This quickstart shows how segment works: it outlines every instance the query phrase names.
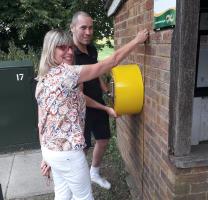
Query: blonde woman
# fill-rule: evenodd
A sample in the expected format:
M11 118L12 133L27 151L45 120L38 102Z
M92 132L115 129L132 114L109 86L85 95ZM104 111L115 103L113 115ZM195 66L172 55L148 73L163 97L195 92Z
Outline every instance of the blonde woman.
M51 167L55 188L55 200L93 200L89 170L83 149L85 146L85 142L83 134L86 103L85 97L80 89L79 84L92 79L101 75L115 66L127 56L139 43L143 43L148 38L148 32L146 29L139 32L134 39L116 51L109 57L102 61L92 65L87 65L73 66L73 43L71 38L68 34L61 30L51 30L45 35L40 63L39 67L38 80L36 91L36 97L38 105L38 124L41 147L43 158L42 166L46 163Z

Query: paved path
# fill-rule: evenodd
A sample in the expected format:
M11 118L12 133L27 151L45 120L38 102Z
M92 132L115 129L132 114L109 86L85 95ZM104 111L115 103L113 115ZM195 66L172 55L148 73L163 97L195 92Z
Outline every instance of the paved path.
M28 151L6 154L0 154L0 182L2 189L4 200L52 200L54 195L53 192L53 183L47 184L47 179L40 174L40 162L42 158L40 150L32 150ZM0 195L0 200L1 200L1 193Z

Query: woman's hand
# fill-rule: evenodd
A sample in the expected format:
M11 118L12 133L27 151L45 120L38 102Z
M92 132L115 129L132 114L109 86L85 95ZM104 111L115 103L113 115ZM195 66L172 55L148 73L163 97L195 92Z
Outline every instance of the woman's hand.
M116 118L117 116L117 115L114 109L110 107L106 106L106 111L109 115L110 116Z
M48 176L46 177L50 178L50 174L51 168L43 159L41 162L41 167L40 165L41 170L41 174L44 176Z
M149 31L146 29L143 30L138 32L136 38L135 36L135 40L138 42L136 43L141 43L145 42L149 35Z

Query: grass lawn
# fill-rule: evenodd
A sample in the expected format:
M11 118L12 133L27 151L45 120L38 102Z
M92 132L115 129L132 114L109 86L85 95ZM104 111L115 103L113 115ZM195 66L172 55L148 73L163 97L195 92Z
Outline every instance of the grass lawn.
M105 46L103 49L98 52L98 60L102 60L113 53L114 51L114 49L112 48L108 48L110 47Z

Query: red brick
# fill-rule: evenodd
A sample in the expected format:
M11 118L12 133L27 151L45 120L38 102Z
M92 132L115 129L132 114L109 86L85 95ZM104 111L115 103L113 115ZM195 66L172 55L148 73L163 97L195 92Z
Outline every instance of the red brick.
M144 14L145 10L146 11L145 7L145 3L141 3L139 4L140 8L140 13L143 14Z
M206 182L201 183L191 184L191 193L194 193L207 192L208 187L208 183Z
M167 132L160 127L157 123L155 119L155 130L158 136L161 137L162 141L161 139L161 147L166 153L168 149L167 145L168 146L167 144L168 142L168 132Z
M158 96L157 92L151 89L152 88L146 88L145 86L145 97L146 95L154 100L157 100L157 96Z
M161 117L165 119L169 119L169 110L166 108L160 105L157 105L157 109L158 113Z
M182 184L184 183L181 184L179 183L175 185L174 190L174 194L177 195L182 195L186 194L186 195L190 193L190 185L188 184Z
M207 172L208 174L208 167L206 166L204 167L199 167L193 168L191 169L191 173L194 173L192 174L196 173Z
M157 81L157 90L159 93L164 95L169 96L169 85L163 82Z
M156 80L157 74L157 69L155 68L149 67L151 66L146 66L145 69L145 76L150 77L152 79Z
M157 46L156 45L152 45L148 44L145 46L145 53L148 55L156 55L156 50ZM150 56L150 58L151 58L151 57Z
M178 196L174 197L174 199L172 200L207 200L206 195L206 193L198 193L200 194L195 194L189 195L189 194L182 196Z
M136 7L133 7L128 10L128 14L129 18L137 16L137 11Z
M154 4L153 0L147 0L145 4L146 11L147 10L153 9L153 6Z
M208 178L208 173L200 173L198 174L191 174L181 175L177 177L178 181L180 181L182 183L199 183L206 182Z
M158 56L166 57L170 58L171 49L171 45L169 44L159 44L161 45L157 45L157 49L156 54Z
M145 52L145 46L143 45L138 45L134 50L135 54L136 53L144 54Z
M131 27L127 29L129 30L123 30L125 31L127 36L135 36L136 35L138 31L137 32L137 27L135 26L131 26ZM134 49L134 51L135 51L135 50Z
M162 82L164 82L168 84L170 83L170 71L163 70L159 69L157 69L157 80L158 80Z
M161 127L164 131L168 132L169 128L169 124L167 120L168 119L164 119L159 115L157 115L157 122L160 127L161 125Z
M136 17L136 24L142 24L144 21L144 16L142 15L140 15Z
M165 173L166 172L161 171L161 178L164 180L168 187L169 188L173 190L174 186L173 182L172 184L168 177Z
M154 42L159 41L160 41L162 40L162 36L161 32L152 32L150 35L150 41Z
M129 12L125 11L127 12L123 12L120 16L120 21L126 21L127 20L129 16Z
M171 43L172 36L173 30L165 30L167 31L163 31L162 34L162 40L168 42L166 43Z

